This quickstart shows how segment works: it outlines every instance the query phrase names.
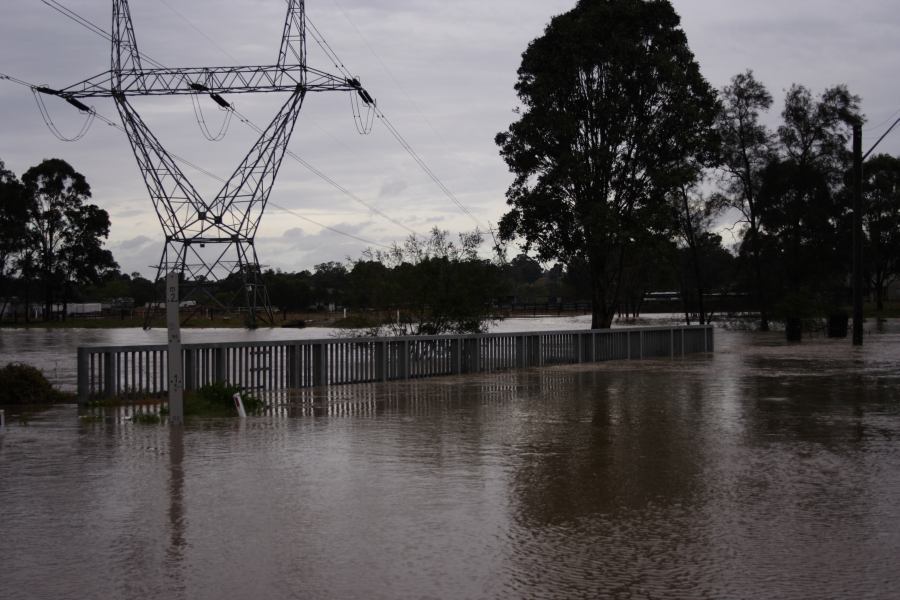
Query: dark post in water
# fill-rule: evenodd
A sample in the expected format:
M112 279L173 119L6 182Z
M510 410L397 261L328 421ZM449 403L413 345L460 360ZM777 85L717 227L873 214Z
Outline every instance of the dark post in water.
M862 182L863 176L862 137L861 124L858 120L853 123L853 155L854 159L853 174L853 185L854 189L853 198L852 279L853 312L852 319L852 345L863 345L863 285L862 262L863 247L862 214Z

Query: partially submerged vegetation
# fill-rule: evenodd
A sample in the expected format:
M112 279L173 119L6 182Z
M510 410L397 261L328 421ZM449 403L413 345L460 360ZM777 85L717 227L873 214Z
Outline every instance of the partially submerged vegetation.
M184 417L234 417L238 415L233 396L239 393L247 415L256 415L262 413L266 406L264 401L244 391L238 386L222 382L216 382L188 392L184 393ZM138 409L127 419L133 423L144 425L154 425L164 423L170 412L168 407L166 403L157 412L151 408ZM134 400L118 398L111 398L92 401L89 406L99 409L110 409L126 406L139 406L144 403L135 404ZM95 417L81 417L87 421L99 420Z
M66 402L74 401L73 395L62 392L53 387L40 370L32 366L20 363L10 363L0 369L0 405L14 405L47 404Z
M234 395L240 393L243 404L247 414L260 414L265 407L265 403L256 397L246 393L239 387L225 382L216 382L205 385L197 390L186 392L184 396L184 413L186 417L192 416L205 417L220 417L237 416L237 410L234 403ZM168 409L163 409L162 414L168 414Z

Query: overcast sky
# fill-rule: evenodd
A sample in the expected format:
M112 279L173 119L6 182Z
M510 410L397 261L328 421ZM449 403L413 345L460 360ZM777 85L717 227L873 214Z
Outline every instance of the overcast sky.
M511 178L492 139L514 119L516 70L527 42L540 35L551 17L574 7L575 0L308 0L306 12L351 72L357 74L392 122L481 224L497 222L505 207L504 195ZM866 150L900 113L900 11L895 0L716 0L673 0L690 44L709 83L719 89L735 74L751 67L776 100L768 122L777 126L784 90L797 81L818 94L828 86L845 82L861 99L868 122L863 135ZM79 143L61 143L46 129L28 89L0 80L0 159L18 175L49 156L65 159L86 176L93 189L93 201L110 212L112 224L109 246L124 270L151 274L163 245L160 227L124 134L98 121ZM360 198L421 234L436 226L454 232L473 229L477 224L447 199L377 121L370 136L358 135L346 93L309 94L289 148ZM206 66L236 64L272 64L276 60L284 14L284 0L132 0L131 9L140 51L169 66ZM402 239L409 233L328 185L297 162L286 158L270 201L292 212L270 206L256 240L262 264L296 271L324 261L358 257L368 244L319 227L301 216L379 245ZM34 83L62 87L108 69L109 44L36 0L6 1L0 27L0 72ZM133 101L167 149L227 178L254 141L254 133L235 118L225 139L215 143L203 139L187 96ZM231 95L236 107L262 126L275 114L282 95ZM64 5L108 30L112 12L109 0L59 0ZM51 99L46 103L60 131L72 135L80 129L82 117L64 102ZM219 182L183 167L198 189L211 196L218 190ZM333 67L310 39L308 64L334 72ZM878 149L900 155L900 127ZM212 125L223 117L213 102L204 98L204 115ZM117 115L110 99L90 102L98 112L112 118Z

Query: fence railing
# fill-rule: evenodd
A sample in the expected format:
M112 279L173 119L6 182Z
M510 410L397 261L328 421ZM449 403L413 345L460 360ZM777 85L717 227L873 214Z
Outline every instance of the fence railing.
M713 328L709 326L659 327L600 330L373 338L336 338L313 340L258 342L197 343L182 345L185 390L192 390L213 382L226 382L253 391L261 391L409 379L469 373L484 373L546 365L676 356L713 350ZM87 346L78 348L77 385L79 403L84 404L92 398L163 395L167 390L167 345Z

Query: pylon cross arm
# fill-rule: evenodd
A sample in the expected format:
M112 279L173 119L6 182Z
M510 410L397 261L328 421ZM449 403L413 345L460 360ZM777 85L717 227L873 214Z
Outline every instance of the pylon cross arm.
M303 66L274 66L193 67L181 68L169 68L114 71L110 70L57 91L58 95L70 98L112 97L117 95L132 96L169 95L278 92L295 92L298 88L308 92L329 91L355 91L356 87L345 79L325 72Z

